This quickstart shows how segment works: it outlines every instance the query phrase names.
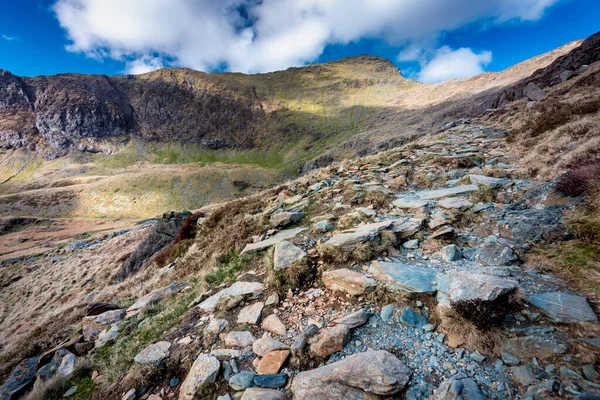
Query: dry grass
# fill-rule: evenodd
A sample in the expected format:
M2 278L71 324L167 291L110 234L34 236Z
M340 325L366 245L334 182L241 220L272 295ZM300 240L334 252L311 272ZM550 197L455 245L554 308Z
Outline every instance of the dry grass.
M440 320L439 328L448 334L455 335L461 338L466 346L470 348L479 349L488 352L505 338L499 328L494 327L483 329L469 319L465 318L453 308L449 308L438 304L436 311Z

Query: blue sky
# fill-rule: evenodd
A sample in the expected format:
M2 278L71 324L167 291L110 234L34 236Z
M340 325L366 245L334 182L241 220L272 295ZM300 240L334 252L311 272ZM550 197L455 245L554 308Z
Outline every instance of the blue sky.
M599 30L600 2L596 0L487 0L483 6L481 0L370 0L263 0L102 0L1 0L0 27L0 68L25 76L43 75L67 72L114 74L145 72L162 66L184 66L207 71L228 70L247 72L264 72L312 62L333 60L348 56L369 53L389 58L408 76L425 81L435 81L472 75L484 71L498 71L576 39L584 38Z

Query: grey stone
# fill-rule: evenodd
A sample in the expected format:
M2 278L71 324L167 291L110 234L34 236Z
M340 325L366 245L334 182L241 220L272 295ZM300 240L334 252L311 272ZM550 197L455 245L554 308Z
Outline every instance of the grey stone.
M287 241L283 241L276 244L274 254L274 262L273 266L275 271L283 270L295 264L301 264L306 259L307 255L305 251L291 243Z
M334 228L333 224L328 220L321 220L323 221L319 221L314 224L314 229L318 232L324 233L327 232L332 231Z
M342 360L311 370L302 372L295 377L292 383L291 389L295 399L302 400L359 399L375 399L379 396L393 396L405 388L412 372L397 358L392 354L386 351L370 351L352 355Z
M566 349L558 347L561 345L553 340L545 338L541 335L535 336L527 336L508 339L502 344L502 352L514 355L523 361L534 357L540 359L549 359L554 357L558 354L564 353Z
M482 270L470 271L464 271L454 270L440 276L438 284L438 302L450 308L452 303L460 301L478 301L489 302L494 301L500 297L514 291L519 285L517 281L501 278L493 275L485 274Z
M502 265L511 265L518 261L518 257L510 247L497 240L494 238L488 238L485 243L475 249L475 251L472 257L475 260L487 265L501 266Z
M408 400L421 400L428 399L432 394L434 390L433 386L427 383L421 383L410 387L406 392L405 399Z
M391 203L395 207L403 209L414 209L421 208L427 205L428 201L416 198L404 197L400 197Z
M286 385L288 377L287 374L272 374L268 375L256 375L254 378L254 385L258 387L265 388L270 388L274 389L283 387Z
M237 319L237 324L247 324L256 325L260 318L262 311L264 307L264 303L258 302L243 308L239 313Z
M334 321L338 324L343 324L347 326L352 329L359 327L365 324L369 319L372 315L372 313L362 310L360 310L353 313L347 315Z
M471 202L464 198L460 197L451 197L442 200L438 202L438 206L447 209L467 209L472 207L473 205Z
M281 212L274 214L270 217L270 221L273 226L277 228L280 227L284 227L291 224L298 222L305 214L301 212Z
M536 378L531 369L528 365L523 365L518 367L513 368L512 372L514 380L521 385L526 387L531 385L537 382Z
M228 333L220 335L226 346L231 347L239 347L243 348L252 345L256 340L250 331L233 331Z
M445 381L436 389L431 397L432 400L485 400L485 399L474 379L464 377L459 377L459 379L455 378L451 378Z
M257 340L252 344L253 352L259 356L263 356L271 351L278 350L285 350L290 348L283 343L270 337L269 335L264 337Z
M260 296L263 292L263 284L256 282L236 282L228 288L224 289L200 303L197 307L207 312L212 312L216 310L221 310L226 311L236 306L241 302L245 300L253 300Z
M557 292L548 292L527 297L528 301L536 307L554 322L563 323L594 322L598 321L597 317L585 298L586 297Z
M391 304L390 304L383 307L380 314L382 320L385 322L389 321L392 316L394 308L395 307Z
M374 290L377 286L377 281L367 277L364 273L351 270L346 268L339 269L323 272L322 279L324 286L331 290L343 292L356 296Z
M137 314L142 313L155 304L159 302L164 298L169 295L177 293L185 289L190 287L190 285L184 282L176 282L167 286L153 291L137 300L134 304L127 308L126 312L127 318Z
M118 323L126 316L126 309L119 309L117 310L110 310L98 315L85 317L82 320L82 331L85 341L91 341L97 339L101 332L105 330L110 326Z
M262 388L247 388L244 392L240 400L285 400L285 395L284 393L274 389Z
M455 245L451 244L451 245L444 246L441 251L441 256L444 261L448 262L457 261L461 259L462 259L462 254L459 248Z
M63 397L70 397L74 395L77 391L77 386L71 386L63 395Z
M527 86L523 89L523 95L532 101L539 101L545 99L547 96L544 90L540 89L540 87L534 83L533 82L529 82Z
M171 347L171 343L166 341L160 341L150 345L145 348L139 353L135 356L134 360L137 364L158 366L169 356L169 352Z
M477 185L462 185L448 188L433 190L427 190L415 193L418 197L424 200L429 200L450 197L458 195L466 195L472 193L478 189Z
M419 246L419 241L416 239L412 239L414 240L409 240L402 244L402 247L406 249L417 249Z
M560 374L563 378L574 379L583 379L583 376L577 372L571 369L564 366L561 366L559 372L560 370Z
M419 293L434 293L436 290L435 285L438 275L436 271L425 268L422 268L400 263L383 262L379 261L373 261L369 269L369 273L376 279L384 283L387 290L394 292Z
M306 228L294 228L292 229L282 230L273 236L265 240L255 243L251 243L246 245L242 251L240 255L257 252L268 248L282 241L290 239L295 237L299 234L306 230Z
M500 188L506 185L510 182L508 179L502 178L498 178L490 177L482 175L469 175L469 178L472 183L486 186L494 189L496 188Z
M205 385L210 383L214 383L219 372L220 368L220 363L216 358L205 354L199 354L191 368L186 378L180 388L179 400L192 400L198 391Z
M520 360L516 357L508 353L504 352L501 353L503 362L507 365L514 366L515 366L520 364Z
M391 227L393 221L391 220L381 222L373 223L359 226L351 230L345 231L339 234L335 235L324 244L331 246L351 250L358 245L365 242L377 240L381 231Z
M410 326L415 327L421 328L429 323L423 316L417 313L410 307L405 307L402 312L400 319L400 322Z
M250 371L245 371L237 374L233 376L229 379L229 385L232 389L237 391L241 391L253 386L253 382L256 374Z
M594 382L598 380L598 375L593 364L587 364L582 366L583 373L586 379L590 381Z

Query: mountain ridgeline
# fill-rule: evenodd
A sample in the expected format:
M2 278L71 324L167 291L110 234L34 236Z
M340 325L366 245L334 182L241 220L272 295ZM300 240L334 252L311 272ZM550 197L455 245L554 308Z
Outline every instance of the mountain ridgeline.
M209 74L188 69L164 69L141 75L118 76L65 74L29 78L16 76L5 70L0 70L0 138L5 148L26 147L49 159L65 155L71 149L92 152L112 151L120 145L136 139L147 142L194 144L209 149L229 149L242 150L271 147L275 142L290 145L302 142L304 147L349 131L356 132L366 121L371 113L361 108L371 105L368 100L352 99L358 92L371 91L377 86L397 88L410 83L391 62L378 57L361 56L321 65L316 65L265 74L249 75L230 73Z

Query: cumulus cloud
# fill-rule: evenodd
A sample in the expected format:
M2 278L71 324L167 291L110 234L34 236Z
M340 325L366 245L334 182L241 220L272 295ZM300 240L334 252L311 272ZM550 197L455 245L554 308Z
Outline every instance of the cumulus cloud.
M128 74L141 74L153 71L164 67L162 58L158 57L154 57L147 55L140 58L130 61L126 62L126 67L125 72Z
M425 82L440 82L446 80L460 78L467 78L484 72L484 66L488 65L492 60L492 53L489 51L484 51L480 53L475 53L469 48L461 48L453 50L447 46L444 46L437 50L434 57L423 65L418 76L420 81Z
M414 57L423 51L424 45L434 43L442 32L456 29L476 21L497 24L512 20L534 20L541 17L545 9L559 0L412 0L74 0L57 0L53 8L60 25L66 30L69 40L68 50L101 59L108 57L119 60L132 60L127 67L127 71L140 71L167 65L182 66L203 70L222 68L233 71L248 72L265 72L304 64L317 58L328 44L345 44L365 38L382 40L390 45L411 49L404 57Z

